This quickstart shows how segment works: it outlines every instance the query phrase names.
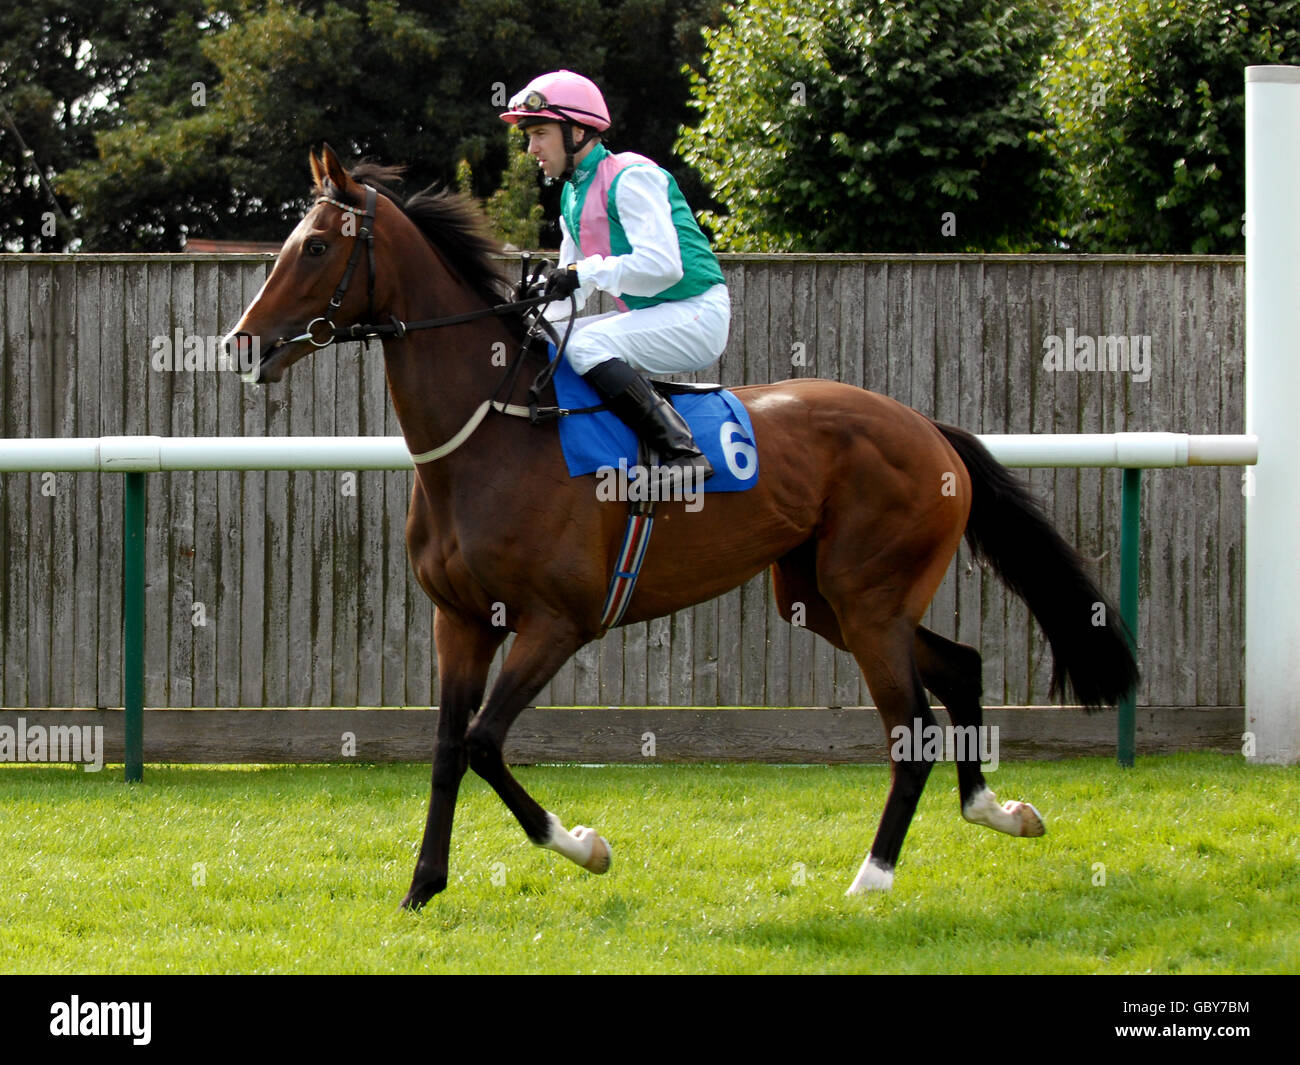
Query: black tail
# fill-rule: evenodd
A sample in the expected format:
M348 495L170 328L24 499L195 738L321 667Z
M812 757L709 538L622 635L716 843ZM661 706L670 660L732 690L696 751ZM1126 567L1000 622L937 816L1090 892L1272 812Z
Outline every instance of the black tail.
M1118 701L1136 686L1139 675L1127 628L1120 614L1087 573L1085 559L1059 535L1027 488L996 460L975 436L957 427L935 424L956 451L970 474L974 499L965 537L976 556L987 561L1012 591L1023 599L1045 632L1053 653L1052 696L1072 692L1078 702L1092 710Z

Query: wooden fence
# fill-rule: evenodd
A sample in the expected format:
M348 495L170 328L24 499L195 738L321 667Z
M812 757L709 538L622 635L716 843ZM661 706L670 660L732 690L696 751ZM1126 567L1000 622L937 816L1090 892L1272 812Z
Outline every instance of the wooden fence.
M1243 431L1243 260L1205 257L769 256L723 256L734 307L731 341L714 376L730 386L817 375L868 387L975 432ZM431 605L410 577L403 537L410 473L162 473L148 479L146 704L157 708L427 706L437 697ZM327 349L293 368L279 386L249 389L233 373L155 370L151 360L178 337L220 337L258 290L271 262L267 256L0 256L0 404L3 436L397 434L377 347ZM110 475L0 475L0 707L120 706L120 482ZM539 696L539 706L846 707L871 702L853 660L776 617L764 576L714 602L614 633L581 651ZM1242 470L1210 468L1152 472L1144 478L1139 706L1235 710L1242 705ZM977 568L963 545L926 623L983 651L987 705L1025 706L1047 702L1048 653L1025 608ZM1098 562L1102 585L1117 594L1120 474L1112 470L1042 470L1027 474L1063 534ZM1043 358L1052 340L1149 337L1150 371L1048 371Z

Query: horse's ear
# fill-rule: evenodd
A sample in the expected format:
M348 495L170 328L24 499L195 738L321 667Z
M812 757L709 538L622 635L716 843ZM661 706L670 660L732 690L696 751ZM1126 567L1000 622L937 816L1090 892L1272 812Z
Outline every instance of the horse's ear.
M344 168L338 157L328 143L323 143L319 164L323 172L323 177L333 184L336 189L346 198L356 187Z
M309 159L314 182L317 189L322 189L325 176L325 170L320 160L313 149L309 151Z

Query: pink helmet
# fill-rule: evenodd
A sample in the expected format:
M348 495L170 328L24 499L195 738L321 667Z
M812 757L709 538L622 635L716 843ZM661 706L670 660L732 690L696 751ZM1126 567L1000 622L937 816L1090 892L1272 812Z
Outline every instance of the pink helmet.
M560 70L538 76L510 100L508 111L499 116L511 124L541 120L569 122L603 131L609 128L611 123L607 107L601 92L593 82L583 76L568 70Z

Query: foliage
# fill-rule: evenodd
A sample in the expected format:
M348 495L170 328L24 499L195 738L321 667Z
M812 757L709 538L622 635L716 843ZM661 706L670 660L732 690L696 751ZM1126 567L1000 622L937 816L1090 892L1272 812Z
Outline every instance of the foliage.
M400 11L392 0L366 0L357 11L329 1L317 12L271 0L263 11L251 13L198 42L209 76L184 85L184 74L166 68L129 100L125 122L98 137L99 158L65 174L59 186L81 205L81 232L95 250L176 248L185 234L272 240L283 236L305 207L307 148L324 140L348 156L371 152L390 160L395 142L417 153L441 134L419 127L433 117L429 98L410 90L440 55L441 38L414 15ZM338 121L345 105L347 122Z
M500 187L486 200L485 209L498 240L504 245L522 250L537 249L540 245L540 233L545 218L538 192L538 168L534 159L521 149L511 153ZM517 138L508 132L505 139L512 142Z
M709 50L704 73L692 77L692 92L702 120L680 138L679 150L701 173L727 211L707 218L721 244L735 250L893 251L990 250L1037 246L1051 239L1047 225L1055 217L1056 176L1046 146L1032 137L1048 128L1033 83L1041 57L1052 38L1053 22L1040 8L973 0L923 0L919 2L856 0L765 0L731 7L724 27L706 34Z
M234 7L176 23L168 30L184 47L150 49L158 59L136 71L115 112L101 116L93 151L80 150L58 168L60 194L76 207L75 221L86 250L175 249L186 236L277 240L305 207L307 150L327 141L346 158L369 157L410 166L408 187L454 182L462 159L471 166L475 194L485 198L498 186L507 163L507 144L497 115L510 95L538 72L573 65L601 83L628 145L664 159L686 110L684 64L699 55L698 26L716 10L719 0L569 0L564 5L508 0L273 0L264 4L235 1Z
M1114 0L1072 0L1069 13L1073 27L1046 63L1041 87L1057 120L1057 131L1047 138L1053 151L1068 165L1071 213L1060 218L1059 229L1071 247L1087 252L1236 253L1244 252L1244 68L1253 64L1300 63L1300 2L1263 0L1150 0L1130 5Z
M0 7L0 198L6 209L0 217L0 241L7 250L61 251L75 236L62 219L72 211L74 201L64 193L52 202L49 189L57 175L94 154L96 134L120 122L126 100L151 78L150 56L169 54L178 68L200 69L192 43L200 26L211 25L202 0L155 0L147 6L125 0L41 0Z
M49 0L32 0L0 10L0 246L12 250L172 250L188 236L279 240L306 206L306 152L326 140L346 157L410 164L408 188L455 181L462 160L506 240L554 247L559 235L552 221L532 240L534 193L553 220L559 193L511 149L496 116L510 94L539 72L565 65L600 82L615 118L610 147L643 152L669 168L725 248L759 250L1241 252L1244 66L1300 62L1300 0L1047 0L1024 6L1001 0L752 0L387 0Z

